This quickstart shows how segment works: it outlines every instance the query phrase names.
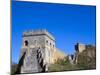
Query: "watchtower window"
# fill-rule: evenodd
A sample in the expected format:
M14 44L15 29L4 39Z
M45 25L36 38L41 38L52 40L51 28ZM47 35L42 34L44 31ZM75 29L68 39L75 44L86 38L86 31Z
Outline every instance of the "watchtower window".
M54 48L54 45L53 46Z
M25 46L28 46L28 42L29 41L25 40Z
M51 43L50 44L51 46Z
M48 43L48 40L46 40L46 43Z

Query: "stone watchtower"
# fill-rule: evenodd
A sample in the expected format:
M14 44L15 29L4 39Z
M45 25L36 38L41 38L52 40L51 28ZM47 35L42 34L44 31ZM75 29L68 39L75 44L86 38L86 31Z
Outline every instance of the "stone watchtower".
M84 44L78 43L75 45L75 48L76 52L80 53L84 51L86 48L86 46Z
M53 62L52 55L53 57L53 52L55 52L55 40L53 36L45 30L35 30L33 31L27 31L23 33L22 44L20 58L19 63L19 67L20 73L29 73L40 72L47 71L48 69L48 65Z

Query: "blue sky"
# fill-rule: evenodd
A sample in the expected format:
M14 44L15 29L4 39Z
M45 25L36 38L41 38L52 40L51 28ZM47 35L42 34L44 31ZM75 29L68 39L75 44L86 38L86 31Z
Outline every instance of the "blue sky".
M34 2L24 2L12 1L12 16L11 14L12 22L12 61L18 63L20 51L21 49L22 39L22 35L23 31L28 30L41 29L45 29L47 30L55 37L56 41L56 47L60 49L67 54L71 54L75 52L74 45L78 42L86 44L91 44L95 45L95 37L96 31L95 33L96 19L96 10L95 6L84 6L80 5L62 4L55 4Z

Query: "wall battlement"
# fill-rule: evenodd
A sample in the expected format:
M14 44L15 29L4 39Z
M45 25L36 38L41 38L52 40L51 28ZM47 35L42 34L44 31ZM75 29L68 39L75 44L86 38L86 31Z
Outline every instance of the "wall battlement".
M54 41L55 41L55 39L48 31L44 29L39 29L41 30L31 30L23 32L23 37L31 36L35 36L46 35L47 36Z

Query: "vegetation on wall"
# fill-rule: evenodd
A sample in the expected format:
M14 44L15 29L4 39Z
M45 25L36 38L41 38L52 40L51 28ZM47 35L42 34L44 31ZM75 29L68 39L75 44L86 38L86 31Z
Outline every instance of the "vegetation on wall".
M80 70L84 70L95 69L96 67L96 48L94 46L88 45L86 46L86 50L82 51L84 52L78 53L76 59L78 61L72 64L72 62L71 64L69 59L68 56L63 59L58 59L54 64L50 64L49 69L48 67L48 72L52 72L67 71ZM17 68L17 64L13 63L12 62L11 70L11 74L15 74Z
M82 53L78 53L77 56L77 62L73 64L71 64L69 59L68 58L68 57L63 58L65 59L60 59L55 63L50 65L49 68L49 72L63 71L67 71L71 70L69 71L74 70L82 70L95 69L96 67L96 50L94 46L88 45L87 46L86 51L85 49Z
M16 70L17 68L17 64L12 62L11 69L11 74L14 75L15 75Z

